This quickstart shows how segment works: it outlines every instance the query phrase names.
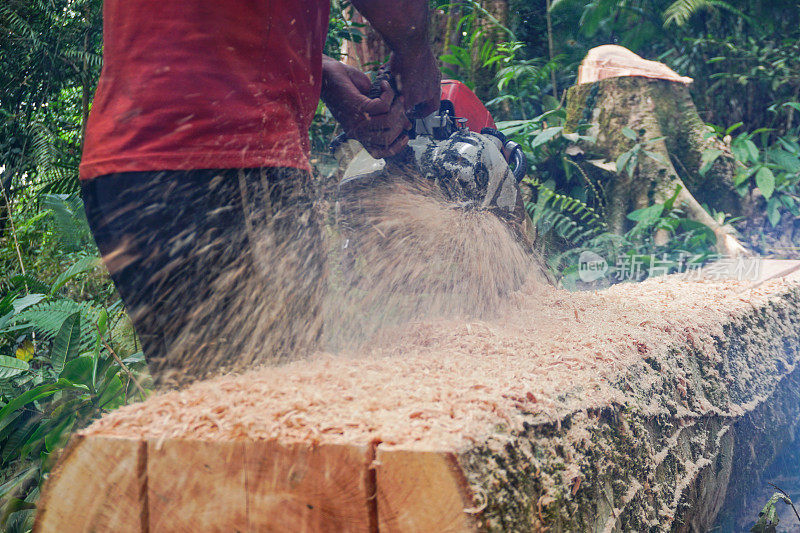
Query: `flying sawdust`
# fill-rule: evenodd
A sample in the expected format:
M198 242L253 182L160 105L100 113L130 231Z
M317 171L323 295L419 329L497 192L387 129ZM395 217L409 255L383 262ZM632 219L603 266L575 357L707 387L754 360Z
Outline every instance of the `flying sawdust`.
M414 321L435 318L490 318L506 307L509 295L527 282L541 282L539 262L514 226L485 210L464 209L445 199L437 186L425 180L410 180L381 176L364 187L348 190L338 200L339 237L336 241L340 246L332 252L332 276L325 308L325 336L328 349L352 348L380 331Z
M150 280L158 301L133 310L133 317L157 319L168 348L147 359L159 388L179 386L224 373L247 371L261 365L275 365L304 358L320 349L359 354L364 343L411 322L441 318L453 319L490 318L508 306L509 296L539 272L538 263L515 226L487 211L463 209L445 200L438 186L424 179L398 179L383 175L366 187L339 197L337 223L328 228L328 254L322 240L320 217L306 189L287 180L251 184L240 179L241 206L246 232L220 235L215 226L205 232L188 228L171 247L191 247L191 253L180 255L181 262L171 261L158 275L175 277L189 269L203 269L208 284L202 288ZM192 309L179 324L169 314L153 311L161 301L173 301L178 309L187 294L201 294L185 304ZM219 257L224 253L233 258L222 268Z

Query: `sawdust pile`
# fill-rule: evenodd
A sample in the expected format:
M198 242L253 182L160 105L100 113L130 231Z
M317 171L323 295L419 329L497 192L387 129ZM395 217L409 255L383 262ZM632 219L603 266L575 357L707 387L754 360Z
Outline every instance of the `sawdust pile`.
M140 404L124 407L96 422L84 434L160 440L174 438L217 440L255 439L362 444L375 441L417 449L453 449L487 437L498 423L513 429L521 425L523 412L546 423L576 409L604 405L621 394L610 387L608 382L643 356L659 357L671 346L693 343L712 356L716 349L711 335L721 335L723 324L786 291L785 280L774 280L746 293L737 292L746 284L734 281L686 281L674 276L633 284L621 284L599 293L569 293L531 283L514 293L507 311L491 320L417 322L376 342L359 353L335 355L320 353L313 360L200 382L185 390L159 394Z
M513 231L516 226L485 210L466 209L445 199L439 187L424 179L410 181L386 176L380 176L367 186L341 195L339 201L339 247L334 250L325 325L329 349L351 348L389 326L395 326L414 320L438 317L487 318L496 315L514 292L527 280L531 283L541 283L539 263L521 233Z

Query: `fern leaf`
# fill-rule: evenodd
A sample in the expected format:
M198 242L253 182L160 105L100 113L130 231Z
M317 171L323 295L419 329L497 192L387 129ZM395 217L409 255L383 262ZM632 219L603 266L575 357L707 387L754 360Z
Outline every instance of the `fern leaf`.
M668 27L673 24L677 26L684 26L692 16L702 10L711 10L715 8L722 9L730 12L749 22L752 20L739 10L723 0L675 0L663 13L664 21L664 26Z
M96 324L99 318L100 310L85 302L79 303L66 299L53 301L45 302L25 310L14 317L13 324L20 325L29 325L45 340L53 339L59 332L65 320L74 313L80 312L82 324ZM90 349L96 338L96 332L89 328L83 328L80 346L82 351Z
M45 207L53 211L55 227L62 243L67 250L75 251L82 248L91 241L91 235L83 208L82 200L77 195L45 194L42 198L42 202Z
M20 275L12 276L9 280L9 284L12 289L18 289L25 290L26 286L29 292L45 294L50 292L50 288L46 283L31 275Z

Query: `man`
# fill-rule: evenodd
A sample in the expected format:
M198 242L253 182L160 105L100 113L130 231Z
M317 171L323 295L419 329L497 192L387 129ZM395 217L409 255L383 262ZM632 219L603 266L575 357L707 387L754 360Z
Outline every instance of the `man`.
M367 98L370 82L364 73L321 55L327 29L329 6L327 0L286 1L246 0L211 2L200 0L107 0L104 7L104 65L88 124L80 175L88 219L99 248L132 319L157 385L175 384L223 370L247 369L258 363L285 360L312 349L319 340L322 324L320 311L325 277L325 252L310 184L308 129L320 94L337 120L377 158L397 153L407 142L408 112L423 116L438 108L439 72L427 41L427 0L361 0L352 2L392 48L391 66L401 94L396 94L384 82L380 99Z

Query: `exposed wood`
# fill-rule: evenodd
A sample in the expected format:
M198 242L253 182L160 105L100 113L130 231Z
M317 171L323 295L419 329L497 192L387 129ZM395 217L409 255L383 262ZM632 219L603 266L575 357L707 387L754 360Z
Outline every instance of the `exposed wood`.
M395 533L455 532L474 531L475 525L471 513L480 512L474 506L468 485L454 455L446 452L394 450L382 450L379 446L375 468L377 472L377 504L379 516L379 531Z
M721 509L740 506L742 487L786 445L800 423L800 275L796 272L741 293L752 281L688 281L673 277L582 294L538 293L538 316L526 293L515 312L496 321L418 325L410 333L375 342L371 359L326 356L316 360L198 383L186 390L164 393L109 414L86 431L46 486L36 531L140 530L144 515L150 531L524 531L709 530ZM765 262L761 278L787 269L787 262ZM147 472L147 500L142 499L144 465Z
M689 85L693 82L692 78L681 76L664 64L656 61L646 60L625 47L617 45L603 45L591 49L581 63L578 74L577 84L593 83L605 79L629 76L637 76L655 79L661 79Z
M311 447L307 443L283 444L263 442L248 442L245 446L245 459L247 482L247 500L249 531L297 531L320 532L374 532L376 520L370 502L374 488L369 486L370 480L368 466L372 459L369 446L341 446L326 444Z
M144 499L145 479L144 475L145 443L140 440L97 437L89 438L78 437L71 443L46 485L46 495L40 502L41 510L38 515L34 530L40 533L107 532L132 533L147 532Z
M213 531L245 531L247 527L245 488L244 443L227 443L179 440L170 440L163 442L148 442L147 473L149 533Z

